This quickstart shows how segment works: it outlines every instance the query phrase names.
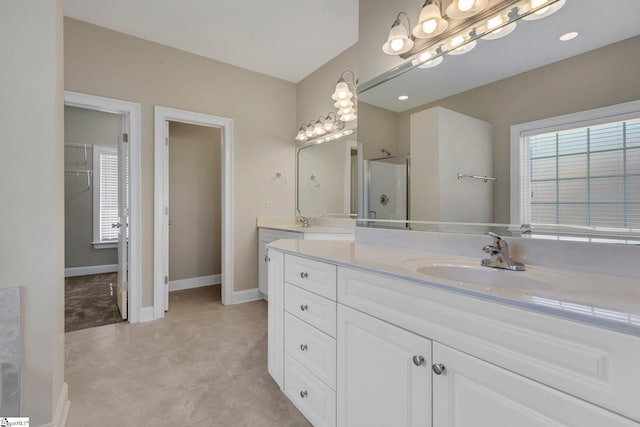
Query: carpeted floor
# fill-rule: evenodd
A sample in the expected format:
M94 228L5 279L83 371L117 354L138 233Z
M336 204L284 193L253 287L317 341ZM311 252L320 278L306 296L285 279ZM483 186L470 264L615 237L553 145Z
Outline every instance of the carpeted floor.
M106 325L121 322L122 318L116 303L117 293L117 273L108 273L65 278L65 328L66 332Z

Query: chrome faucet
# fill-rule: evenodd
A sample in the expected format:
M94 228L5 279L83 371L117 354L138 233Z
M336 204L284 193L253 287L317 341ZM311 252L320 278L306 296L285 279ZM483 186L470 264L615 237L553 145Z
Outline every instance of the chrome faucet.
M525 271L526 269L524 264L513 260L510 256L507 242L500 236L492 232L486 233L494 239L493 245L485 245L482 250L490 255L490 257L481 261L482 266L505 269L516 271Z
M299 220L297 221L301 223L302 227L306 228L310 227L308 217L304 216L300 216L296 219Z

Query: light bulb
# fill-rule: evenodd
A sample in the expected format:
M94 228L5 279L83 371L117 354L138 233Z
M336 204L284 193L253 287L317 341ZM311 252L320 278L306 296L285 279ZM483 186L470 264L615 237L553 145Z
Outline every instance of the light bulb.
M301 127L298 132L295 139L299 141L304 141L308 138L307 137L305 133L305 130Z
M322 135L326 133L326 132L323 126L320 122L319 120L315 122L314 131L315 135Z
M404 46L404 40L399 38L391 41L390 44L391 49L396 52L401 51Z
M450 43L452 47L455 47L461 45L464 41L464 36L460 35L459 35L452 38Z
M345 115L341 116L341 120L345 122L351 121L356 119L358 117L354 114L347 114L349 115Z
M437 24L436 20L432 18L424 22L423 21L422 28L424 32L424 33L429 34L433 33L436 29L437 28Z
M305 133L308 138L310 138L314 136L314 129L313 125L309 124L306 129Z
M351 107L349 107L339 110L338 114L343 115L348 115L352 114L355 110Z
M469 10L474 6L475 0L458 0L458 9L461 11L465 12Z
M334 102L334 107L339 109L351 106L353 105L353 102L349 99L341 99L343 100L338 100L335 104Z
M502 16L498 16L491 18L487 23L487 29L492 30L498 27L503 24L504 20L503 20Z

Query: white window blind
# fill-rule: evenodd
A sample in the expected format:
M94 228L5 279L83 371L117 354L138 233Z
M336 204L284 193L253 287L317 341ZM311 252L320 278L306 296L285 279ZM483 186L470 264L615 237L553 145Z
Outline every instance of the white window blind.
M118 156L115 147L95 146L94 148L94 184L95 188L94 195L94 243L116 242L118 239L118 229L111 225L119 222L118 199Z
M530 135L523 138L524 148L521 152L522 215L524 223L537 224L550 224L587 226L605 229L619 229L640 228L640 118L626 120Z

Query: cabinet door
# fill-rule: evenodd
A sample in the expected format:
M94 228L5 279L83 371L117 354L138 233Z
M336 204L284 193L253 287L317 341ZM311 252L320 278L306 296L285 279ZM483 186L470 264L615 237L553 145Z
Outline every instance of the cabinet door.
M267 258L267 250L265 242L259 242L258 251L258 288L262 295L266 297L268 296L268 276L267 267L268 263Z
M431 341L402 329L339 304L338 309L337 352L338 357L337 376L338 427L413 426L427 427L431 425Z
M438 343L433 342L433 362L444 366L442 373L433 375L433 427L480 427L484 426L497 427L558 427L562 426L589 427L630 427L639 425L634 422L579 399Z
M284 383L284 257L283 253L273 250L269 250L268 274L268 284L270 297L268 305L268 371L273 378L282 390Z

